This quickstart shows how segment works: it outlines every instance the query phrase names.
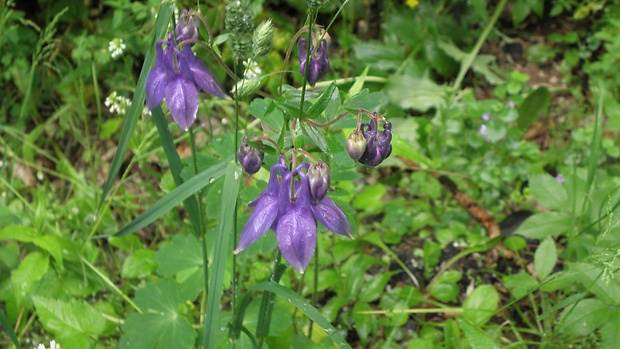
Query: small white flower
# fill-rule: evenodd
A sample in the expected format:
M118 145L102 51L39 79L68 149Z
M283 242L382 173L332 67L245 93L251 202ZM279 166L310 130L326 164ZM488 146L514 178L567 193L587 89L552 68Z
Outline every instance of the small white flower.
M60 345L53 340L50 343L49 349L61 349ZM43 344L39 344L35 349L47 349L45 345Z
M36 175L36 176L39 181L43 181L44 177L44 176L43 172L39 171L38 171Z
M244 78L248 80L251 80L256 78L260 75L262 71L257 62L249 59L243 62L245 69Z
M120 56L123 52L125 50L126 46L121 38L116 38L109 42L109 45L108 49L111 53L111 58L116 58Z
M126 97L120 96L114 91L107 97L104 103L106 107L108 107L110 112L116 114L125 114L128 110L128 109L131 104L131 100Z

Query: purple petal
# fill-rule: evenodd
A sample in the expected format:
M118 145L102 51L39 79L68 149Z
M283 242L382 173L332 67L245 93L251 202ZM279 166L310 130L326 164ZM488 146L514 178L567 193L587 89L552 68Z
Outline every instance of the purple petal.
M171 80L166 87L165 95L167 104L174 121L178 124L180 128L187 131L196 118L198 106L198 92L193 82L185 76L183 74L177 73Z
M202 63L199 59L195 57L193 53L189 47L185 47L181 54L182 59L185 59L191 71L195 83L204 91L214 96L224 99L226 96L219 84L216 78Z
M310 85L313 85L322 78L328 73L330 69L330 65L327 54L327 44L326 40L322 40L320 45L316 53L312 58L310 64L310 69L307 80Z
M146 103L149 110L151 110L158 106L163 101L165 90L169 76L169 71L166 66L166 58L162 48L161 43L166 41L157 42L156 49L156 60L155 65L148 75L145 88L146 98Z
M314 252L316 245L316 222L309 211L305 210L303 205L299 205L293 204L293 207L284 215L280 217L277 225L276 234L278 245L283 256L292 267L301 273L303 273L310 261Z
M298 42L298 50L300 65L300 71L301 75L304 75L305 71L307 54L307 40L304 38L300 38ZM312 53L313 47L313 45L310 45L310 50Z
M337 206L333 200L326 196L321 201L314 205L312 205L312 211L316 219L320 221L327 228L335 233L352 238L351 232L351 228L346 217L341 209Z
M242 251L251 244L253 243L267 231L277 219L278 214L276 197L266 195L259 199L261 200L256 200L256 206L249 218L242 232L239 243L234 252L236 254Z

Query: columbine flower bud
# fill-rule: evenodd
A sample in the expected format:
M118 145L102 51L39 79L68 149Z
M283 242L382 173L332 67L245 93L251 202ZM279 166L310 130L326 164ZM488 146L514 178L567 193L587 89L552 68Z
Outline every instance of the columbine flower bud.
M324 198L330 188L330 183L331 179L328 165L320 159L317 164L310 165L307 175L310 188L311 196L314 202L318 202Z
M197 16L189 15L189 10L183 10L179 19L179 21L175 29L176 36L178 42L189 39L198 39L198 28L200 20Z
M376 127L376 121L372 120L369 124L362 124L362 132L367 142L367 146L365 152L359 160L360 163L373 167L378 165L386 159L390 155L392 150L391 141L392 137L391 130L391 123L386 121L383 125L383 131L378 131Z
M262 56L268 53L272 48L273 31L274 29L271 19L261 22L254 31L253 38L253 45L254 55L257 57Z
M359 133L359 130L354 130L347 139L346 144L346 148L350 156L354 161L358 161L361 158L365 151L367 146L367 142L363 135Z
M330 69L330 65L327 54L328 48L328 42L326 39L322 39L318 49L315 51L314 45L311 42L309 47L310 53L309 60L310 58L307 81L310 85L313 85L327 74ZM303 76L305 74L308 43L306 38L300 38L298 42L298 50L300 62L300 72Z
M262 165L264 154L262 151L252 147L247 143L248 137L244 136L240 147L237 153L237 158L244 169L248 174L253 174L259 171Z

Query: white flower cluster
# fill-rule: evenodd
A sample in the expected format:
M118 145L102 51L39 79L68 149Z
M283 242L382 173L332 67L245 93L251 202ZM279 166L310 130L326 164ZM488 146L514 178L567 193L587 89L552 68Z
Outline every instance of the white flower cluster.
M125 97L117 95L116 90L107 97L104 103L107 108L108 106L110 113L121 114L125 114L131 104L131 100Z
M61 349L60 345L55 342L55 340L52 340L50 343L49 349ZM43 344L39 344L35 349L47 349L45 345Z
M126 46L121 38L116 38L109 42L108 50L111 52L111 58L116 58L120 56L123 52L125 50Z
M262 71L257 62L249 59L243 62L245 68L244 79L251 80L256 78L259 77Z

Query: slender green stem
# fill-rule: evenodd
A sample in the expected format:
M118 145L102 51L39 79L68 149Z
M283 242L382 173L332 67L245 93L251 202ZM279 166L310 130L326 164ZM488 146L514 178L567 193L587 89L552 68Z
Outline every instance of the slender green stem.
M233 253L232 274L232 299L231 304L234 320L235 316L236 306L238 298L238 288L236 264L237 259L237 255ZM235 110L235 140L232 151L235 153L239 144L239 88L234 88ZM237 243L237 228L238 206L236 204L234 209L233 232L233 241ZM237 77L239 66L238 59L235 59L234 64L234 72ZM231 336L232 348L235 349L235 336ZM231 333L236 333L236 329L232 329ZM238 162L237 156L234 161ZM253 341L256 347L255 339ZM247 126L247 121L245 123Z
M260 349L262 346L266 337L268 336L270 323L272 310L273 310L273 301L272 301L274 294L271 292L265 292L262 297L258 320L257 325L256 336L258 339L258 349ZM273 270L271 275L270 280L277 283L279 280L282 274L279 270L280 263L281 259L281 253L278 249L274 263Z
M462 82L467 72L473 63L479 52L482 46L486 40L492 29L493 29L507 2L507 0L500 0L493 14L484 30L480 36L473 49L462 64L459 72L453 86L452 97L459 90Z
M318 264L319 257L319 253L320 249L316 248L314 258L314 266L313 285L312 306L317 307L318 293L318 282L319 262ZM310 321L308 333L308 338L312 339L312 331L314 322L311 319ZM317 247L318 247L318 243L317 242Z

